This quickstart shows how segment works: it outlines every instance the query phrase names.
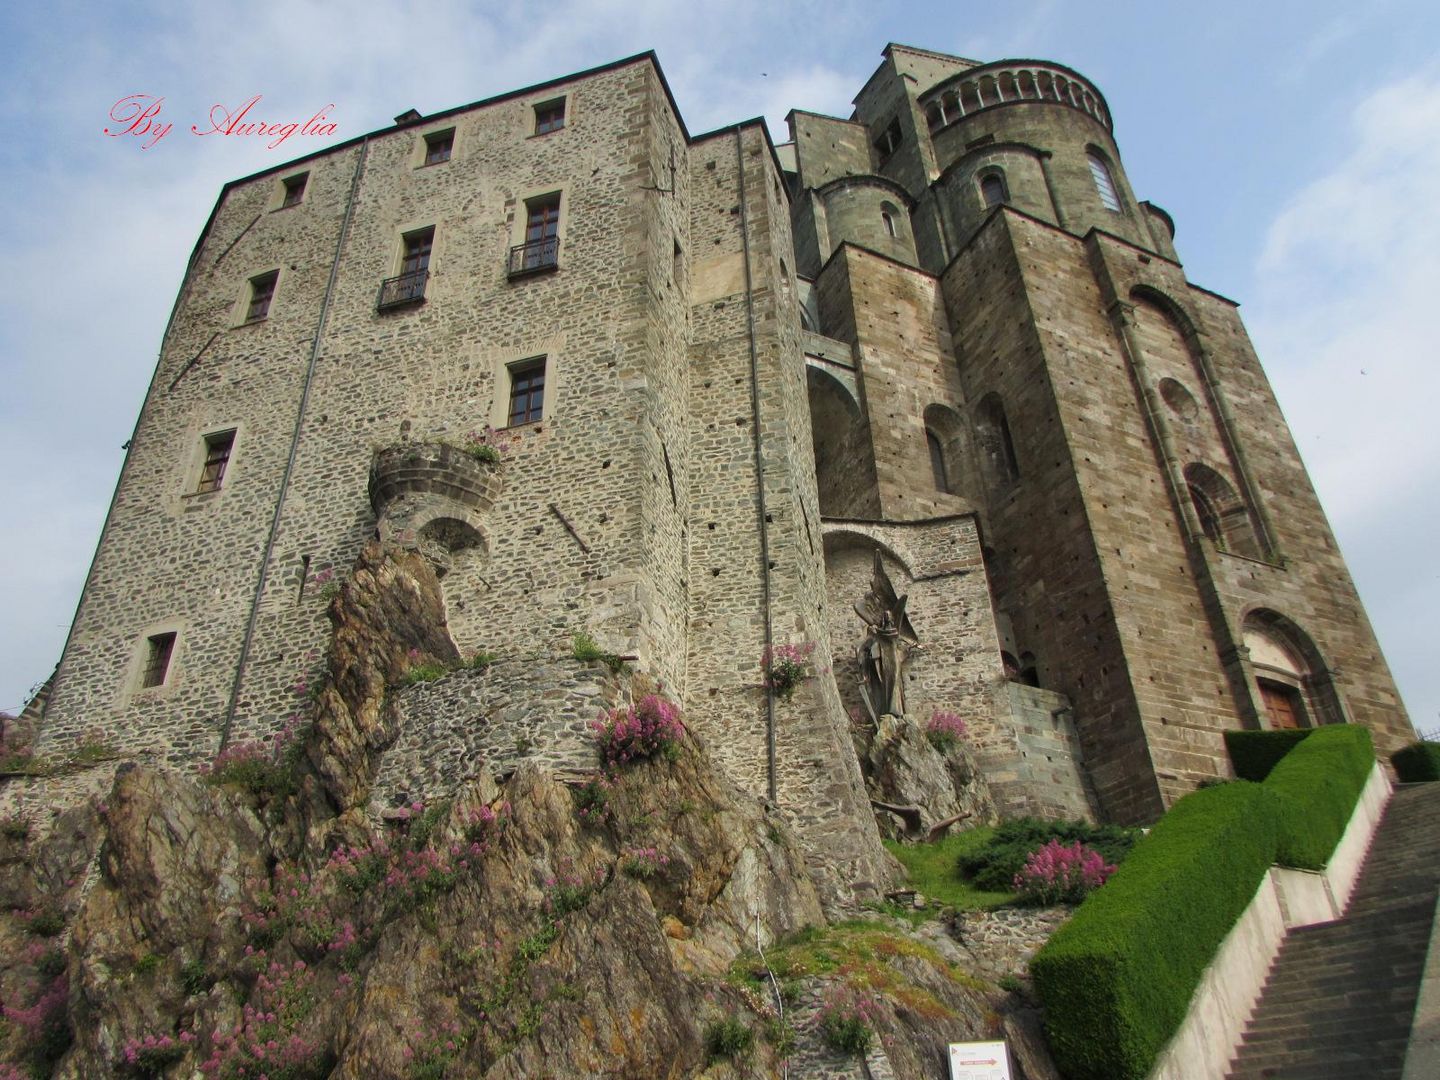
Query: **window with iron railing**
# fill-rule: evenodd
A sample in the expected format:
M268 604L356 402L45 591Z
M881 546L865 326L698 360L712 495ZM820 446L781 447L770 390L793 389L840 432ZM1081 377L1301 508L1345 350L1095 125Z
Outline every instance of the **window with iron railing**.
M509 275L514 276L554 269L558 264L558 227L560 212L560 194L556 193L526 202L527 220L524 243L511 249L508 269Z
M400 275L382 281L377 307L380 310L424 301L428 274L428 266L433 244L434 229L432 227L406 234L402 239L403 245Z

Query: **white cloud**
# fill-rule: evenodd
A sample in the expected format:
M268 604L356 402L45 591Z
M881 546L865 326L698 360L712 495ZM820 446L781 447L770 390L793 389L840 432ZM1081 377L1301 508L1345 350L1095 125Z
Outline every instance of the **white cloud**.
M1440 704L1440 681L1432 654L1440 621L1440 578L1422 573L1440 517L1433 495L1440 487L1440 424L1435 423L1435 403L1440 397L1440 301L1440 140L1440 77L1433 71L1382 87L1357 104L1347 124L1337 127L1331 167L1295 193L1269 228L1257 265L1258 298L1249 320L1260 351L1371 612L1372 619L1418 726L1431 726Z

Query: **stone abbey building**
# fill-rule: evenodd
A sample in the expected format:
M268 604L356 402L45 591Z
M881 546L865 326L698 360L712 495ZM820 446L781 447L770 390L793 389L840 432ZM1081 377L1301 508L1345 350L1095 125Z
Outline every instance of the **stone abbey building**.
M501 766L528 755L589 767L588 721L623 690L603 666L574 659L572 637L583 632L665 687L738 784L776 800L835 874L854 883L883 872L852 726L864 726L856 675L865 628L856 612L878 553L921 643L903 677L907 720L958 713L1000 810L1145 822L1202 781L1228 773L1222 730L1358 721L1389 751L1414 735L1356 592L1234 303L1186 280L1167 213L1131 191L1100 90L1068 67L1033 59L982 63L890 44L847 119L792 111L789 143L774 146L761 119L690 135L652 53L394 126L226 185L194 251L45 715L41 746L98 725L179 765L209 760L224 743L270 735L291 716L328 640L327 594L372 535L421 549L442 575L449 631L460 650L493 654L491 666L398 691L403 720L377 784L380 803L442 791L482 760ZM766 644L808 644L817 676L786 701L766 691L759 661ZM479 437L501 448L498 464L465 452Z

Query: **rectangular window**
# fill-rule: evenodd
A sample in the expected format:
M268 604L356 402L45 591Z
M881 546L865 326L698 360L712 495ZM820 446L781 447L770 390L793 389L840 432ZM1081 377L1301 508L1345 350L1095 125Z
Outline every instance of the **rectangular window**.
M266 318L273 298L278 278L278 271L273 271L251 279L251 295L246 317L246 323L259 321Z
M401 268L401 276L423 273L427 270L433 244L434 227L431 227L407 234L403 238L403 254Z
M445 162L450 159L454 140L454 128L445 131L433 133L425 136L426 150L424 165L433 165Z
M561 196L558 192L531 200L526 202L526 227L523 244L512 250L509 273L515 275L555 268L558 261L558 227L560 212Z
M205 456L199 481L196 488L196 494L220 491L232 450L235 436L234 429L204 436Z
M309 173L303 173L284 180L284 195L281 206L282 209L292 207L301 203L305 191Z
M149 688L161 686L166 680L176 638L176 633L170 632L148 637L145 664L142 673L141 688Z
M563 98L535 105L535 128L534 133L538 135L561 129L565 126L565 99Z
M514 426L539 421L542 417L546 360L542 357L509 366L510 387L509 425Z

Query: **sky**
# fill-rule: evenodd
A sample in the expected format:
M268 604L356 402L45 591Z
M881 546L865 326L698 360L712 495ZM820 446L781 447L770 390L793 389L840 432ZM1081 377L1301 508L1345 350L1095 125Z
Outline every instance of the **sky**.
M1192 282L1237 300L1303 454L1417 729L1440 732L1440 668L1433 662L1440 619L1440 565L1429 557L1440 522L1440 364L1440 7L1431 0L1076 4L1052 0L942 3L614 0L523 2L249 0L245 5L60 2L5 5L0 14L0 117L0 259L13 273L0 295L0 497L6 541L0 549L0 710L16 711L58 660L188 256L224 182L381 127L412 106L427 114L654 48L692 134L764 114L778 142L791 107L844 116L890 40L981 60L1021 57L1058 60L1089 76L1108 99L1131 188L1175 217L1179 252ZM214 106L235 109L259 93L256 116L302 121L325 109L334 137L293 136L273 150L262 140L200 135ZM104 133L117 101L137 93L163 99L158 120L174 127L159 141Z

